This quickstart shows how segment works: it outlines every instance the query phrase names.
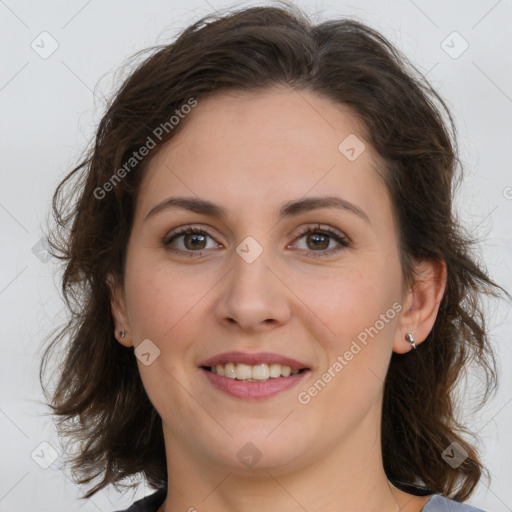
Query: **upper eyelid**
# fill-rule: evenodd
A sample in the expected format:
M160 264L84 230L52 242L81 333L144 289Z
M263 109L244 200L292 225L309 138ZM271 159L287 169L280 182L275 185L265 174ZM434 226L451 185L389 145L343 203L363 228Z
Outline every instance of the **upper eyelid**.
M169 232L164 236L164 241L175 237L182 236L186 235L188 230L196 231L199 233L203 233L213 239L217 239L214 235L210 233L210 229L213 229L208 226L201 225L197 225L191 224L193 225L187 225L174 229Z
M337 236L348 243L352 243L351 238L342 231L331 226L323 226L317 222L304 226L297 235L293 237L292 244L310 232L321 231L326 231L328 236ZM188 230L193 230L192 233L196 230L199 234L203 233L213 239L216 243L220 243L214 235L209 232L210 228L211 227L199 224L191 224L177 228L166 235L164 238L164 243L170 243L171 239L175 239L186 235ZM331 234L327 231L332 231Z
M327 232L327 234L331 236L336 235L343 239L350 240L348 236L342 231L336 228L327 225L323 226L319 223L314 223L314 225L308 225L301 229L298 235L297 234L294 240L301 237L311 231L322 231Z

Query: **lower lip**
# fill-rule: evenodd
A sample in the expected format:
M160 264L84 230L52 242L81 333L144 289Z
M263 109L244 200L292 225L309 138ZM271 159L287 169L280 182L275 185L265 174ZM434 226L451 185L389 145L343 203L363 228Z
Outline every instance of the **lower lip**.
M271 378L265 381L257 382L250 382L234 379L216 374L201 367L200 369L206 376L211 384L218 389L234 397L252 400L257 400L266 398L275 395L296 385L310 371L308 370L287 377Z

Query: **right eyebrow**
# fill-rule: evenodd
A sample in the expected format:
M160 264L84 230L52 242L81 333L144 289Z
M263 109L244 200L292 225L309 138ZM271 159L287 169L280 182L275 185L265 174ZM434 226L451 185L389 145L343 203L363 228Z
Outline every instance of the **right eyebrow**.
M153 207L145 217L146 221L151 216L166 210L177 208L188 210L200 214L208 216L216 217L220 219L225 219L227 215L226 210L222 207L206 200L196 198L182 197L170 197Z

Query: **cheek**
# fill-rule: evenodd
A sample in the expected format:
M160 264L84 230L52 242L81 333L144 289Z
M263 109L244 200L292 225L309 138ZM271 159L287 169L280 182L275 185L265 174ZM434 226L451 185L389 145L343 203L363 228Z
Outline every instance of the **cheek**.
M128 315L132 332L136 345L147 338L154 342L160 350L158 365L165 367L168 371L182 373L185 369L182 362L192 360L195 346L192 340L200 340L205 337L205 327L211 320L210 299L215 293L215 286L219 284L219 277L215 271L199 271L197 266L192 264L187 268L170 264L168 260L160 255L156 258L150 251L140 250L134 253L127 263L125 284Z
M193 308L197 300L189 279L184 278L177 273L171 273L162 262L155 261L150 258L145 258L142 250L140 255L135 253L127 265L126 272L126 293L128 314L132 330L136 343L148 338L161 347L165 340L181 327L180 322ZM173 336L174 340L180 340L178 336Z
M302 292L308 299L307 304L317 315L321 322L328 325L330 334L322 338L326 357L320 370L323 374L323 380L330 382L322 392L323 398L317 403L342 403L348 408L330 412L341 421L348 410L354 411L355 417L359 417L375 399L383 384L391 355L398 317L401 306L398 301L400 296L400 279L399 264L385 268L368 257L364 262L360 261L360 266L351 266L350 270L341 268L336 277L322 283L313 281Z
M193 278L191 273L178 272L170 269L165 263L153 261L140 250L140 255L133 254L127 265L125 285L128 314L135 346L147 339L151 340L160 351L158 356L147 366L138 360L137 364L144 387L153 405L163 417L176 417L184 413L184 407L194 408L194 403L184 390L189 385L182 386L188 380L189 365L183 363L192 359L193 344L189 340L194 336L193 329L204 324L204 311L200 311L201 299L208 287L207 283L202 286Z
M320 382L316 387L321 390L322 398L316 401L317 413L322 416L321 408L328 404L343 404L342 408L332 407L329 414L339 422L352 421L356 422L360 420L381 391L391 356L394 337L401 307L399 300L400 280L391 269L386 273L377 270L353 271L345 273L321 287L318 283L309 289L308 305L331 330L331 335L322 339L326 357L320 370L320 379L327 383L324 387ZM352 411L351 420L347 419L347 411ZM311 388L312 393L318 392Z
M330 329L333 336L333 344L337 346L346 343L347 339L355 337L366 328L374 325L381 315L392 309L390 313L386 318L386 326L390 326L393 322L397 312L391 308L400 297L400 281L399 272L392 268L382 269L379 265L365 264L360 266L354 266L341 269L322 279L313 279L303 280L297 292L300 297L304 297L304 304L318 315L318 321L323 321Z

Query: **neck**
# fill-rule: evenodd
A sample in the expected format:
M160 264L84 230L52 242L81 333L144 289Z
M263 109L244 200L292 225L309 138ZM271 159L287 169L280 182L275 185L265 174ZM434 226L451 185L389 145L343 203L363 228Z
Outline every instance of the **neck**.
M158 512L194 511L206 509L210 512L223 512L230 510L249 512L258 512L262 510L279 510L285 512L335 510L341 512L360 510L367 512L418 512L429 497L417 497L399 490L388 481L382 465L380 437L379 423L371 414L361 425L343 440L327 446L323 453L316 453L293 460L279 467L268 467L258 464L249 469L242 469L234 464L205 456L174 437L171 431L163 424L168 466L168 497Z

